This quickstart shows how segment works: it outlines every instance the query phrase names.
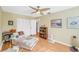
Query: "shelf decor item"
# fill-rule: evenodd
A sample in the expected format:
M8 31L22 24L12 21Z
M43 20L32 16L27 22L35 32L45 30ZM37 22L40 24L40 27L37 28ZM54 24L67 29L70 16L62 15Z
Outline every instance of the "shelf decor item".
M67 23L68 28L79 28L79 17L77 16L73 16L75 17L68 17L68 22L67 20L68 25Z
M62 26L62 19L53 19L55 20L51 20L51 27L54 28L61 28Z
M9 20L8 23L8 25L13 25L13 21Z

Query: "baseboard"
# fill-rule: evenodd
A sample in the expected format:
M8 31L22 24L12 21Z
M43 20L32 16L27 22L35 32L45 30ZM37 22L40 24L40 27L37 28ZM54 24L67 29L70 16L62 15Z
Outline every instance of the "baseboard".
M47 42L54 43L55 43L55 42L51 40L50 42L50 40Z
M66 46L71 47L71 45L66 43L65 43L55 40L51 41L48 42L52 43L56 43L55 42L62 44ZM78 49L79 51L79 47L75 47Z
M48 41L51 43L55 43L56 42L67 46L71 47L71 45L66 43L61 42L56 40L51 41L53 42Z

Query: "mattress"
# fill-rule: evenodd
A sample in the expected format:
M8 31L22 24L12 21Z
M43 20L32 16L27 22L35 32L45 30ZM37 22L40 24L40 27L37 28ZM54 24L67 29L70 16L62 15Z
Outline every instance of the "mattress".
M24 43L22 47L31 49L32 51L32 49L36 44L36 43L39 41L33 38L32 39L24 40L23 43Z

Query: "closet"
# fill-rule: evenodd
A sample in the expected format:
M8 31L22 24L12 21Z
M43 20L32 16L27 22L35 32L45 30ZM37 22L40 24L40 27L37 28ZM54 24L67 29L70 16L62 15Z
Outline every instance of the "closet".
M33 35L37 34L36 33L36 20L32 20L22 19L17 19L16 23L17 27L17 32L22 31L23 31L26 36Z

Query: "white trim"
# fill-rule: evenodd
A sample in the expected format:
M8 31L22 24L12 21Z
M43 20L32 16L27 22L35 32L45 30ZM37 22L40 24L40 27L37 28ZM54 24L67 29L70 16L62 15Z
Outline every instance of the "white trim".
M55 42L65 45L70 47L71 45L66 43L55 40L51 41L53 42L48 41L51 43L55 43Z
M71 45L66 43L55 40L51 41L48 41L53 44L54 43L56 42L67 46L71 47ZM79 48L77 46L76 48L79 50Z
M48 42L53 43L55 43L55 41L49 40L48 41Z

